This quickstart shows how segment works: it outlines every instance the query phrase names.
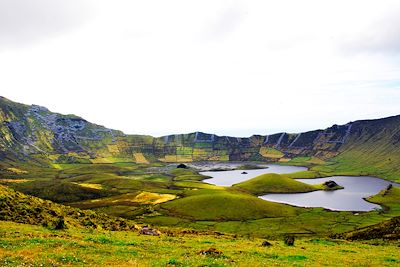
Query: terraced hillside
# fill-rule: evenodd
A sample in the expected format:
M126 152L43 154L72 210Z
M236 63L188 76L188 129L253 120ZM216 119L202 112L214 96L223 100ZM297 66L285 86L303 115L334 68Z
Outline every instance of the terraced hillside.
M39 166L53 166L58 163L105 163L128 162L147 164L151 162L185 162L209 160L224 161L275 161L313 166L320 165L316 170L325 172L358 173L376 175L387 179L396 180L400 179L400 116L391 117L377 120L354 121L344 125L335 125L324 130L318 130L295 134L281 133L264 136L256 135L246 138L220 136L199 132L158 137L139 135L126 135L122 132L94 124L74 115L64 115L53 113L44 107L19 104L2 97L0 101L0 157L3 171L18 166L28 161L30 165L35 164Z

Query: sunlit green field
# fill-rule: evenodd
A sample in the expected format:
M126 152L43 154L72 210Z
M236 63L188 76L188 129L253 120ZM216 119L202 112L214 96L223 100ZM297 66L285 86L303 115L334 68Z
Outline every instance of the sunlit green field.
M182 232L172 231L159 237L140 235L136 232L115 232L74 228L58 231L40 227L0 221L0 266L7 266L325 266L395 266L400 264L400 258L398 252L400 242L384 242L380 241L358 242L314 238L296 239L294 246L286 246L282 240L268 240L273 245L269 247L262 247L263 239L235 237L231 235L213 235L183 234Z

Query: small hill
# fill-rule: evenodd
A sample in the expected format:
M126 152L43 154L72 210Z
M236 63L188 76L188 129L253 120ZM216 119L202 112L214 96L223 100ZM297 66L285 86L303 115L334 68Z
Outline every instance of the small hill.
M272 217L291 216L296 214L296 208L287 205L269 202L250 195L235 192L235 193L223 190L209 190L209 193L201 193L165 203L161 207L169 216L173 216L201 221L207 220L226 221L230 220L235 221Z
M261 175L249 180L233 185L233 187L242 189L250 193L257 195L262 195L268 193L287 193L308 192L317 190L322 188L318 185L311 185L300 182L286 176L272 173L270 173Z
M138 228L133 222L125 219L113 217L103 214L87 210L84 211L76 208L65 206L15 191L5 186L0 186L0 220L6 221L10 221L27 224L38 225L54 228L62 221L65 223L66 227L70 226L79 227L86 227L98 229L113 230L134 230Z
M12 186L15 189L26 194L33 195L43 199L50 200L55 202L64 204L74 202L91 199L96 199L111 196L117 194L111 192L107 190L101 190L97 188L92 188L83 186L76 183L72 183L68 181L54 179L46 181L38 180L31 180L25 183L13 183Z

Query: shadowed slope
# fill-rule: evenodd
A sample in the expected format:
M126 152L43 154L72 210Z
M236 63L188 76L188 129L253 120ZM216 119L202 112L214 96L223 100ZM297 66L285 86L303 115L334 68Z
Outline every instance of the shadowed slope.
M15 191L7 187L0 185L0 220L17 222L21 223L47 226L54 229L61 220L65 221L66 225L70 225L80 227L86 227L110 230L133 230L138 227L131 221L102 214L87 210L82 210L65 206Z

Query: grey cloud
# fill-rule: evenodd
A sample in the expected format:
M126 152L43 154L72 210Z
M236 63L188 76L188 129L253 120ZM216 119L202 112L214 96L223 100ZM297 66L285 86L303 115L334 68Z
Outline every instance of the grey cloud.
M400 8L394 8L389 14L385 14L385 17L373 23L360 34L357 36L346 37L342 39L339 46L341 51L345 53L355 54L362 53L396 54L400 54Z
M7 47L22 46L34 42L39 41L45 38L66 32L82 24L87 18L89 8L87 1L83 0L0 0L0 49Z

